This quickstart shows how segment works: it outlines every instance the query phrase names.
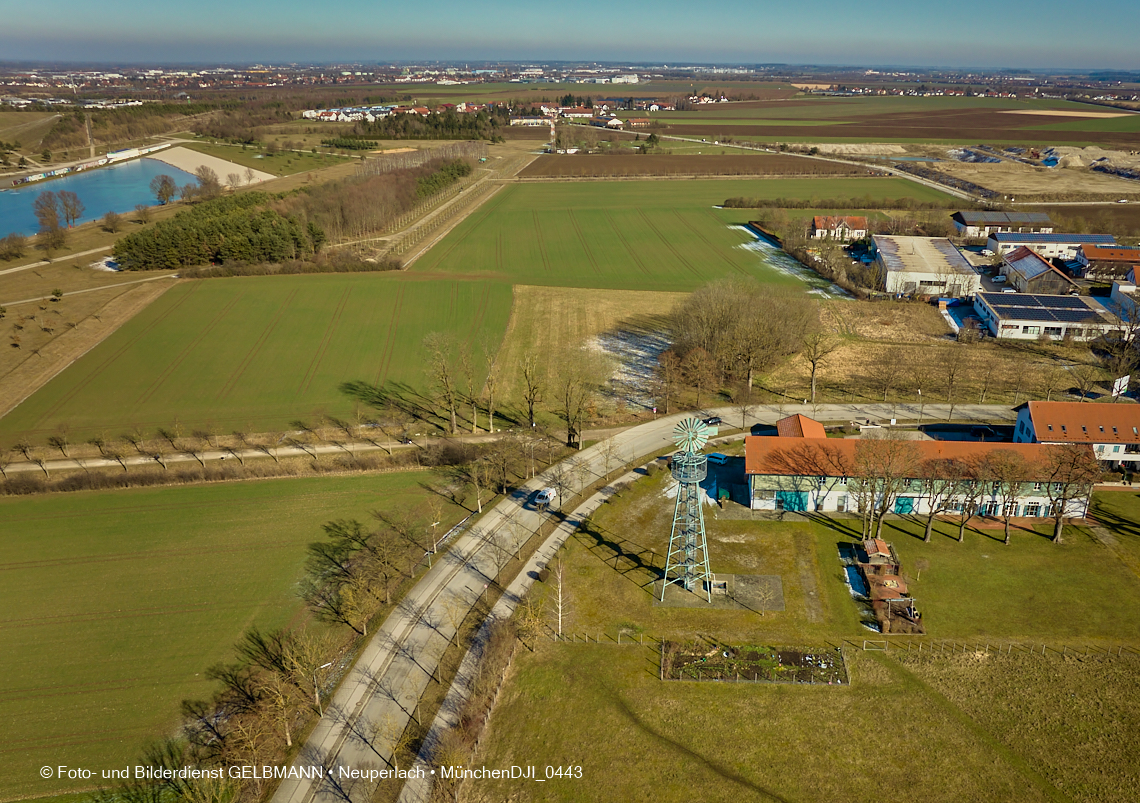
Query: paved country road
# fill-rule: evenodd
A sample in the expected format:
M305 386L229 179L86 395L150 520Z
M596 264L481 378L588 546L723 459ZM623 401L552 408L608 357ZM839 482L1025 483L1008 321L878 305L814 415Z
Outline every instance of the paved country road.
M449 552L421 579L379 629L341 685L328 708L292 765L298 769L319 766L325 769L321 778L294 777L281 782L272 803L351 803L368 803L374 785L353 775L371 769L390 769L392 738L405 728L459 623L495 576L501 551L488 545L497 534L512 535L516 529L533 534L548 516L529 503L535 491L553 484L554 466L504 499L456 539ZM858 405L807 405L759 406L744 424L771 424L784 415L800 412L822 421L914 419L920 414L916 405L862 404ZM671 448L673 427L692 412L669 415L612 436L618 458L610 469ZM577 475L569 482L569 498L607 472L602 445L594 445L574 457L581 462ZM997 405L955 405L954 418L959 421L1014 421L1010 408ZM731 407L703 411L701 415L720 415L730 427L740 421L740 412ZM949 411L947 405L925 405L923 418L945 420ZM540 551L546 557L550 553L548 541Z

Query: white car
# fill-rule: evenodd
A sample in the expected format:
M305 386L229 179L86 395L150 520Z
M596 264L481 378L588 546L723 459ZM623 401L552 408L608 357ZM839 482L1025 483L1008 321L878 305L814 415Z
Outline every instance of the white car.
M553 500L557 494L556 489L548 487L542 490L536 495L535 500L536 506L540 506L549 505Z
M991 249L986 248L981 250L980 253L983 256L991 257L995 255Z

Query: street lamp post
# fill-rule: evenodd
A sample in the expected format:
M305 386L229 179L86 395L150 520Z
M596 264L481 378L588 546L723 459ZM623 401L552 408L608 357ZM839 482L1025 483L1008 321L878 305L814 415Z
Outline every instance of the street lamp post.
M318 679L318 672L333 665L331 661L320 666L318 669L314 670L314 696L317 707L318 708L319 716L323 717L323 710L320 697L320 693Z

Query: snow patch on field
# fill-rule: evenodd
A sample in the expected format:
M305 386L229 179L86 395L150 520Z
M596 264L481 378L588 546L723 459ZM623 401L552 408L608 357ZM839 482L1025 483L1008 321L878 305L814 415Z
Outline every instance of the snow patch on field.
M622 329L603 333L592 338L587 343L586 348L603 353L612 358L616 367L611 377L611 390L615 397L624 399L627 403L650 409L654 406L653 397L653 379L659 356L672 345L667 331L632 331Z
M782 249L756 234L756 232L746 226L737 225L729 227L746 233L754 239L737 247L751 251L759 255L764 266L778 273L796 278L809 285L808 294L831 299L850 299L851 295L837 285L828 281L806 267Z

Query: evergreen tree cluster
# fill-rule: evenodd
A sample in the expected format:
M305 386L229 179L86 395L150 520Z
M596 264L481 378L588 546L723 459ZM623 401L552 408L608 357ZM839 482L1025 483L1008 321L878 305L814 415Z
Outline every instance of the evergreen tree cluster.
M205 202L180 212L172 218L121 238L114 247L114 258L124 269L135 270L175 269L208 263L218 264L232 261L253 262L277 262L304 257L318 251L325 238L323 230L314 221L304 225L296 217L286 217L266 206L271 199L267 193L249 192Z
M377 148L376 141L367 139L355 138L339 137L321 140L321 144L327 147L348 150L371 150Z
M472 168L469 163L461 159L445 162L436 171L417 179L417 194L420 198L431 196L457 181L461 178L471 174Z
M379 119L371 123L365 122L358 123L355 130L356 135L362 138L385 139L491 139L501 126L509 125L509 111L501 106L473 114L459 114L451 110L441 113L433 112L424 117L416 114L398 114Z

